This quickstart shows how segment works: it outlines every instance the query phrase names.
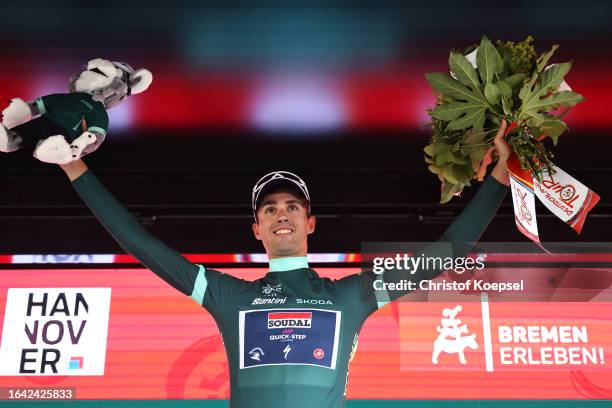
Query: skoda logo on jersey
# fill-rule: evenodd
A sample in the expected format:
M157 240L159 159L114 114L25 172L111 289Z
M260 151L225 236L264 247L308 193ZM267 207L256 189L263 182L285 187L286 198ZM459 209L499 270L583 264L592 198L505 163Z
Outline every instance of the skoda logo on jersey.
M295 300L297 304L301 304L320 305L333 305L333 303L331 300L321 299L303 299L299 298Z
M283 284L279 283L276 285L272 285L268 283L262 288L262 292L265 296L274 297L278 296L279 292L280 294L282 290L282 285Z
M267 329L300 328L311 328L312 320L312 312L269 312L268 314Z
M93 110L94 109L92 105L86 101L84 100L80 100L83 104L87 106L90 110Z

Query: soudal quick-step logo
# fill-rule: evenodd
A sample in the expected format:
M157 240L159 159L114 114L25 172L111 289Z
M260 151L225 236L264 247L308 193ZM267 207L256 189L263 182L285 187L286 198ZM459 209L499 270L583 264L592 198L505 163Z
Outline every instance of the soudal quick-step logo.
M270 312L268 315L267 329L287 328L311 328L312 318L312 312Z

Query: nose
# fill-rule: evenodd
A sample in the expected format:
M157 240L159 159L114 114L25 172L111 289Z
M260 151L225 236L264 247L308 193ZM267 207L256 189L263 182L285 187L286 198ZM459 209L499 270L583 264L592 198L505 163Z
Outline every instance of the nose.
M277 223L280 223L288 220L287 214L285 209L283 208L279 208L278 211L277 216L278 214Z

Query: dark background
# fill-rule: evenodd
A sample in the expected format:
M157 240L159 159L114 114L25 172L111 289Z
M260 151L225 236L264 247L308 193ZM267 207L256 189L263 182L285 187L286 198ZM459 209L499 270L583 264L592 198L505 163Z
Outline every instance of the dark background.
M150 89L109 112L112 121L105 144L85 160L114 195L158 237L182 252L263 252L251 232L250 194L253 183L268 171L282 169L297 172L308 182L314 213L319 216L316 234L310 238L310 252L359 251L361 241L434 241L467 203L477 188L467 189L449 204L439 206L439 182L425 167L422 150L429 138L425 108L434 102L423 73L446 70L449 49L462 49L486 36L518 41L531 34L540 53L555 43L562 45L554 61L574 60L567 82L588 99L566 117L571 129L554 149L556 164L601 195L601 201L590 214L580 237L540 205L538 220L542 241L607 241L612 224L610 146L612 77L610 67L612 5L604 1L560 2L463 2L439 1L374 1L242 2L156 1L64 2L2 1L0 17L0 102L17 96L28 99L65 90L67 78L91 58L102 57L149 68L156 77ZM119 247L85 208L58 167L34 161L29 150L0 155L0 253L120 253ZM526 241L514 226L510 194L482 239L492 241Z

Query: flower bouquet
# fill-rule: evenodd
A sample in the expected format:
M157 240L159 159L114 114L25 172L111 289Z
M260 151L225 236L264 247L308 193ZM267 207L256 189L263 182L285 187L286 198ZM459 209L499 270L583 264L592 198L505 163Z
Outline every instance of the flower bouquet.
M436 93L436 104L427 112L431 118L432 134L431 142L424 149L429 170L437 175L442 184L440 203L448 202L473 180L483 181L488 165L494 161L493 139L503 117L507 120L506 139L514 151L509 164L517 224L522 231L536 241L537 230L520 222L521 213L517 201L522 186L532 195L536 195L554 212L553 207L572 216L585 215L598 200L598 196L552 164L553 154L545 147L546 138L556 145L559 138L568 128L563 119L571 107L584 100L583 96L573 91L563 79L571 68L572 62L548 64L558 46L538 55L534 49L532 36L520 42L498 41L494 44L484 36L479 45L463 52L451 52L449 59L450 73L426 73L426 79ZM568 193L559 194L570 183L575 191L573 204L585 204L573 210L568 207ZM530 216L535 224L535 203L526 199L526 208L533 211ZM555 193L548 199L544 200L539 194ZM561 185L553 177L562 178ZM576 190L576 183L585 188ZM564 220L574 227L570 218ZM580 195L583 200L575 202Z

